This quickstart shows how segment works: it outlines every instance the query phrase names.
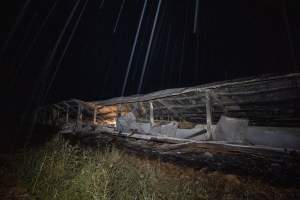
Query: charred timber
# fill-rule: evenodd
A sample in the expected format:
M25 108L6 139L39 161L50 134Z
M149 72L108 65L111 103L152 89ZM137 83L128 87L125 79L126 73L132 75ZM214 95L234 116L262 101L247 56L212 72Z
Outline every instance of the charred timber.
M259 149L236 146L227 146L222 144L204 143L195 143L191 142L185 143L180 143L170 140L162 140L154 139L148 140L138 139L121 135L102 132L97 134L85 132L79 132L71 137L86 145L100 146L114 146L123 150L128 153L131 153L139 156L157 159L166 162L171 162L183 166L188 166L197 169L206 168L210 171L218 171L235 174L243 176L251 176L256 177L265 181L269 181L275 184L285 185L289 184L300 185L300 156L298 152L292 151L277 151L265 149Z

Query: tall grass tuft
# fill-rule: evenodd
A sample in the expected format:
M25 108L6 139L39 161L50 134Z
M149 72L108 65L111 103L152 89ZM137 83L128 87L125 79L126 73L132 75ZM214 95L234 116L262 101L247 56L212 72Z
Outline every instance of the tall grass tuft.
M124 154L114 148L102 150L94 150L90 149L80 150L79 146L70 145L69 142L58 136L43 147L37 150L30 150L21 154L22 156L19 160L17 175L22 179L32 195L41 199L61 199L93 199L97 200L116 199L155 199L155 194L151 190L151 179L149 175L141 176L140 171L124 159Z
M19 154L16 171L18 178L21 179L32 197L45 200L51 199L68 200L130 200L183 199L282 199L286 199L281 197L286 197L291 191L283 191L277 192L271 187L260 184L242 183L238 180L231 181L216 174L204 175L200 173L196 173L192 170L188 168L179 168L173 165L163 164L158 161L153 161L137 158L124 153L115 148L103 149L99 148L95 149L78 148L80 146L72 145L60 136L57 136L45 145L36 149L28 150ZM290 195L291 200L294 196Z

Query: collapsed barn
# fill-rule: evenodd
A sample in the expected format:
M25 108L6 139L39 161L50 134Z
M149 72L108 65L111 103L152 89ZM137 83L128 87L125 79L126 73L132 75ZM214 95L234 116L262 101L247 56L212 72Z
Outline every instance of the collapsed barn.
M131 153L158 158L165 161L169 161L198 168L206 167L210 170L218 170L232 173L252 175L269 180L277 179L283 183L300 182L300 161L299 157L300 143L300 74L289 74L287 75L244 79L217 83L188 88L171 89L154 92L149 94L115 98L101 101L86 102L74 99L57 103L40 109L38 118L40 123L54 125L61 128L60 133L67 137L78 139L82 143L90 145L114 145ZM277 176L280 171L281 176Z
M300 149L300 104L300 74L289 74L281 76L253 78L203 85L195 87L163 90L144 95L140 95L125 97L120 97L102 101L85 102L78 100L70 100L61 102L40 110L41 119L50 123L68 124L65 128L73 131L90 128L95 125L99 130L104 129L111 132L116 131L133 136L137 134L168 138L198 141L222 141L226 143L235 143L239 144Z

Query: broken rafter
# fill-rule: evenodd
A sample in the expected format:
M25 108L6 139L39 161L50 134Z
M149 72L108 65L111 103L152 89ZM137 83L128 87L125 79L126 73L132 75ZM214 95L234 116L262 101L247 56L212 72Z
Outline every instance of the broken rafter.
M300 111L300 107L298 103L300 99L300 74L291 74L287 75L271 77L257 77L250 79L236 80L211 84L188 88L171 89L159 91L144 95L138 95L127 97L120 97L102 101L86 102L74 99L66 101L72 111L77 110L77 105L82 105L82 112L92 117L95 107L100 114L96 117L109 118L116 118L116 109L111 109L110 106L115 107L119 104L123 105L126 113L135 110L137 118L149 119L149 115L150 111L149 102L153 101L153 111L158 119L167 119L169 114L169 119L176 118L185 121L196 121L201 118L201 123L203 123L202 117L206 115L207 103L206 91L210 90L210 105L212 116L211 118L215 123L223 113L227 116L239 118L246 118L250 120L250 124L254 124L258 123L267 126L279 123L279 118L282 122L281 126L287 126L291 124L297 125ZM56 104L66 109L65 105ZM136 104L140 107L134 108ZM105 109L101 110L102 108L110 108Z
M170 105L165 102L163 101L165 100L155 100L167 108L170 112L174 114L174 116L178 118L183 121L185 121L185 118L181 115L179 114L181 113L179 113L170 107Z
M207 91L206 94L206 106L207 122L207 126L208 140L212 140L212 113L211 98L210 91Z

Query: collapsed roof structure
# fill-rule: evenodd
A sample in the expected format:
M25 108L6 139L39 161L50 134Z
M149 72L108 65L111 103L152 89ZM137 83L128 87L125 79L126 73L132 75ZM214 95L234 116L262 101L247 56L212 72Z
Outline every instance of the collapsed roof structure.
M146 157L157 158L161 160L198 169L204 167L210 170L216 170L228 173L256 176L261 179L270 180L280 183L295 182L300 183L300 162L299 158L300 144L300 74L289 74L280 76L257 77L216 83L187 88L171 89L154 92L149 94L115 98L102 101L87 102L74 99L47 106L39 110L39 123L60 126L60 133L66 137L87 145L97 145L97 147L114 146L127 152Z
M151 127L164 126L171 122L176 122L177 133L170 137L189 138L193 137L193 132L189 135L180 137L186 133L186 131L178 132L178 129L194 129L198 124L198 129L194 131L196 133L195 137L205 133L205 137L198 140L227 140L227 137L235 137L233 132L238 132L240 141L242 136L243 142L279 147L300 149L300 136L299 132L300 122L300 73L277 76L272 76L256 77L196 86L194 87L170 89L159 91L148 94L114 98L106 100L86 102L74 99L57 103L41 109L39 114L43 116L44 121L61 122L68 122L91 124L102 126L116 127L119 118L123 116L126 122L126 116L131 112L131 120L138 124L148 125L147 131L145 128L134 130L140 132L151 133ZM127 127L129 130L134 128ZM231 142L237 142L235 139Z

